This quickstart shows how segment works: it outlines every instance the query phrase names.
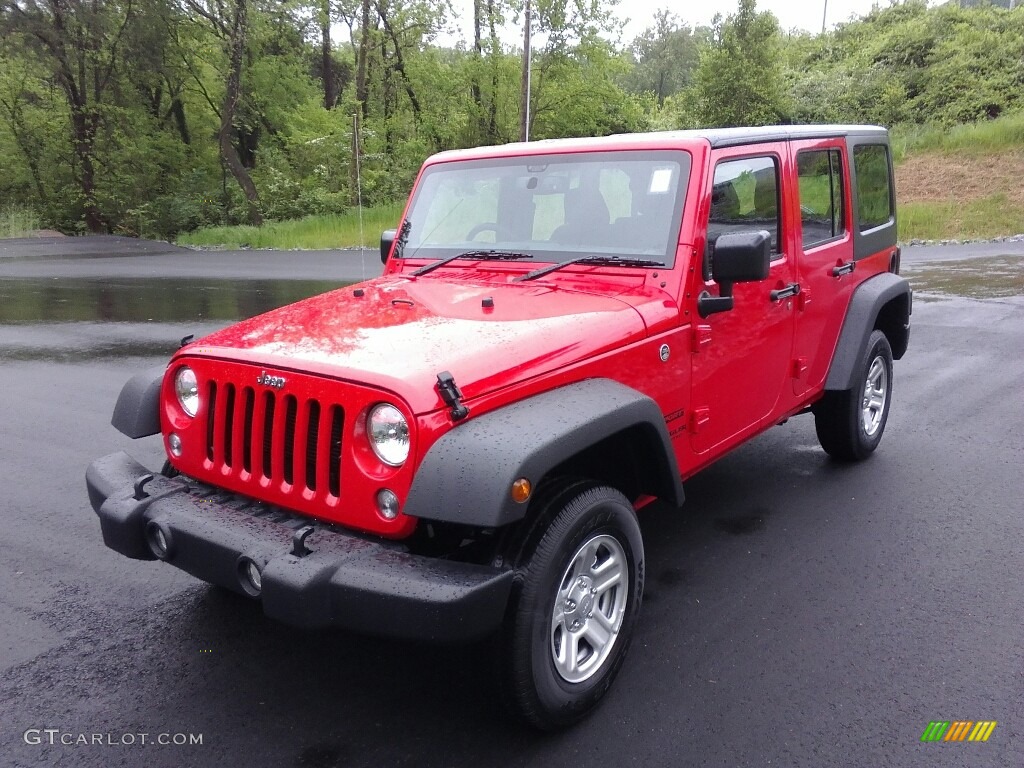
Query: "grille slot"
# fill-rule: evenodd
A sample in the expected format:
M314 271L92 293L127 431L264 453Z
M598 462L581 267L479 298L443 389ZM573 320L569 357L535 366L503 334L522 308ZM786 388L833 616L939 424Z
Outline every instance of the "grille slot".
M207 417L207 425L206 448L207 459L211 461L215 461L214 449L216 410L216 403L217 387L216 383L211 381L208 385L207 402L209 403Z
M283 442L283 477L286 483L294 485L294 468L295 462L294 458L295 434L297 423L297 402L294 396L285 396L285 416Z
M305 460L305 485L310 491L315 491L317 487L317 467L319 424L321 408L318 401L310 400L308 403Z
M206 386L206 457L211 469L218 470L224 475L250 476L254 479L275 481L281 484L280 491L286 494L307 492L341 498L341 465L344 424L344 410L340 405L323 403L315 398L306 399L224 381L209 381Z
M343 410L337 406L331 406L330 411L331 415L330 424L329 459L328 463L329 475L329 492L336 497L340 497L340 472L343 424Z
M229 467L235 466L235 458L233 454L234 441L233 428L235 421L235 387L231 383L224 386L225 394L224 414L225 422L222 433L224 437L224 444L223 461Z
M274 433L275 398L272 392L266 391L263 398L264 408L262 450L262 472L264 477L273 479L272 448Z
M244 471L248 473L252 473L252 449L253 429L254 407L255 401L254 390L247 386L244 390L243 434L242 449L242 462Z

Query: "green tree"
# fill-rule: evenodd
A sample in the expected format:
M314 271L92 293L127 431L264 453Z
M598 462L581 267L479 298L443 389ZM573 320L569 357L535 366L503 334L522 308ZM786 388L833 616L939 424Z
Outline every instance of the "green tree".
M692 29L665 8L656 12L654 25L645 29L632 43L629 49L633 59L633 65L625 80L626 88L635 93L654 92L659 107L664 105L665 99L692 85L699 61L700 46L705 43L711 30L703 29Z
M772 124L780 121L786 113L784 105L779 24L770 12L757 12L755 0L740 0L737 12L723 20L719 15L715 17L711 44L702 53L697 73L698 109L701 122L710 127Z
M6 34L16 36L27 55L35 55L49 68L54 81L65 97L69 114L75 178L86 227L93 232L103 231L108 225L97 199L97 145L103 125L105 108L118 75L119 51L127 29L136 19L136 9L132 1L114 2L73 3L62 0L1 0L0 15Z

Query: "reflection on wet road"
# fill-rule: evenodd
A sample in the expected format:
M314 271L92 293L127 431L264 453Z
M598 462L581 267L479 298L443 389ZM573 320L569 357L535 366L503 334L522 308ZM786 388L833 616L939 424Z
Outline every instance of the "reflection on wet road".
M69 362L115 357L168 356L186 335L202 336L228 324L346 284L333 281L293 280L240 280L159 278L103 279L57 279L27 278L0 280L0 360L47 360Z
M26 279L0 280L0 324L90 321L119 322L145 322L232 321L249 317L304 298L340 287L345 284L329 281L207 280L163 279L88 280Z
M906 266L903 272L919 295L939 294L978 299L1007 298L1024 295L1024 257L1005 255L969 259L922 263Z

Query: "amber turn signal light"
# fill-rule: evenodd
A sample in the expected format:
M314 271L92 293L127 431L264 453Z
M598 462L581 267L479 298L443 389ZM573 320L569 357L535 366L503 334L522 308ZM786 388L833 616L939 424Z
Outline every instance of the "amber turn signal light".
M528 479L524 478L519 478L512 483L511 490L511 495L514 501L518 503L522 503L526 501L530 498L532 491L532 485Z

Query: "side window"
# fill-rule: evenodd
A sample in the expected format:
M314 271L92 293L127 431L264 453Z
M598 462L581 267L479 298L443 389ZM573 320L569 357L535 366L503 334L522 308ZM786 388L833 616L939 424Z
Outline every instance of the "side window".
M713 184L711 207L707 233L710 252L721 233L764 229L770 233L773 253L779 253L780 234L778 169L776 160L771 157L754 157L720 162L716 167Z
M865 144L854 147L854 161L857 196L857 221L859 230L863 232L889 223L893 217L893 198L890 186L890 162L888 150L885 145Z
M802 151L798 153L797 160L803 249L807 249L841 236L845 231L845 205L842 172L842 159L840 150L824 150Z

